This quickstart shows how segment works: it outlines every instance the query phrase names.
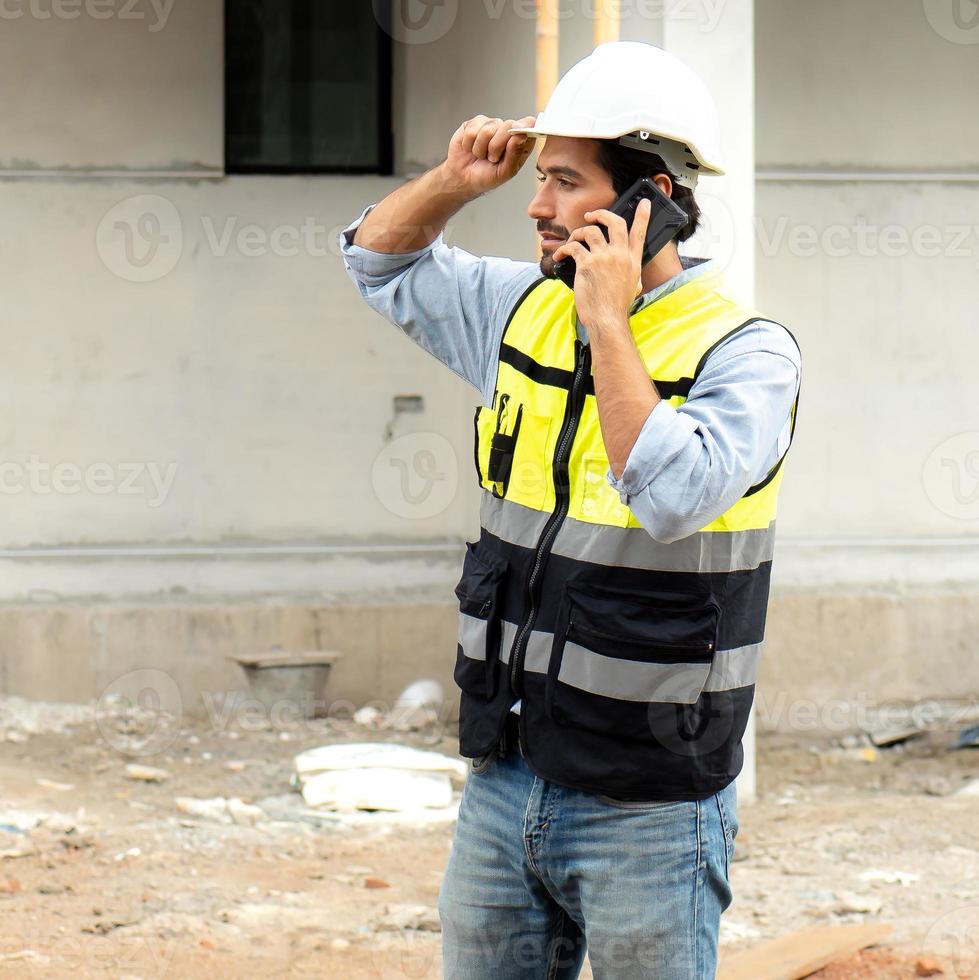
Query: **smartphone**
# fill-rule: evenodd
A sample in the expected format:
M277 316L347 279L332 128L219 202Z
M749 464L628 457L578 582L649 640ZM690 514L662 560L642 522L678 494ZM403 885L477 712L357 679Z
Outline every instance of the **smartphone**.
M642 257L642 267L675 237L689 223L689 217L679 206L663 193L649 177L642 177L631 187L608 209L626 220L627 227L631 229L638 205L643 199L648 198L653 202ZM554 275L573 290L576 270L575 259L568 257L558 262L554 267ZM608 241L609 235L605 225L598 225Z

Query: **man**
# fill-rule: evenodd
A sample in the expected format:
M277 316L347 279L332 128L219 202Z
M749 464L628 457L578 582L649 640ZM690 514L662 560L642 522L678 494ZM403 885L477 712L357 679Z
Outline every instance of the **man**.
M456 680L462 690L459 749L473 760L440 899L445 976L465 980L576 977L587 947L598 980L698 980L714 976L720 915L732 900L727 871L737 828L734 787L763 636L781 467L794 427L802 359L790 333L726 295L714 262L680 256L674 243L640 267L649 206L641 207L631 231L608 208L638 176L649 175L691 218L680 239L694 233L699 215L693 193L700 174L720 174L717 112L701 80L677 59L650 45L624 42L603 45L564 77L540 119L504 120L478 116L457 128L443 163L368 210L340 236L347 269L370 305L481 392L474 462L482 493L480 539L468 545L461 578ZM544 136L537 164L539 188L527 211L538 227L544 258L536 264L473 255L443 244L440 231L459 208L513 178ZM567 256L577 263L573 292L554 276L554 264Z

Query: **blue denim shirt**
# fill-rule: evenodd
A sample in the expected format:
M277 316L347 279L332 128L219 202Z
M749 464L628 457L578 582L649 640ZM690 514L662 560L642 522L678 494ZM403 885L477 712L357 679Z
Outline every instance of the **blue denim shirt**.
M657 404L644 423L619 480L609 469L607 480L653 538L666 544L692 534L729 509L749 487L763 479L789 446L791 408L802 377L800 351L784 329L768 321L759 321L718 346L711 354L685 402L677 409L664 400ZM485 405L492 404L501 338L510 310L540 273L538 264L499 257L481 257L445 244L441 235L427 247L400 255L379 253L352 244L353 235L370 207L338 236L346 270L368 304L419 345L480 391ZM637 299L633 314L714 267L714 261L683 257L683 272ZM585 327L578 323L579 336L587 343Z

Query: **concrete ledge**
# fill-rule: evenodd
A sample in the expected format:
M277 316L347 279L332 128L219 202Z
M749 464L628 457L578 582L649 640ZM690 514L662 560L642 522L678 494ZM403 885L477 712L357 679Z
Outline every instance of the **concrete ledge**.
M108 690L134 697L146 686L146 670L163 673L153 686L162 699L164 708L202 717L224 692L248 690L241 668L225 659L229 655L275 650L335 650L344 654L331 675L327 697L359 706L370 701L392 702L406 685L422 676L439 680L454 701L453 669L456 629L456 606L448 603L325 606L304 604L241 603L232 605L37 605L0 608L0 693L54 701L85 702L98 699Z
M331 676L328 695L336 710L373 701L390 704L408 683L425 676L440 681L451 698L446 717L455 717L457 693L452 678L456 637L456 606L451 602L322 605L313 603L241 602L216 604L59 604L0 607L0 693L81 703L98 698L107 690L125 690L126 676L143 669L163 672L163 686L187 714L204 715L224 692L247 690L240 668L224 659L229 655L274 650L337 650L344 654ZM979 692L979 591L972 593L865 595L775 594L770 607L767 644L758 691L757 715L759 730L853 729L864 714L887 702L974 698Z

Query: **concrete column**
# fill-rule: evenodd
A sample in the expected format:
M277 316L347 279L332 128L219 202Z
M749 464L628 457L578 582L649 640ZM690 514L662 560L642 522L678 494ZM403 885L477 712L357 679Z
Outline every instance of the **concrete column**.
M674 4L663 19L662 45L692 67L706 82L718 105L722 128L722 148L726 176L701 178L696 195L707 219L704 227L683 248L687 254L712 256L724 266L728 286L739 299L753 306L755 291L755 259L753 225L755 210L754 26L754 0L702 1L695 4ZM739 802L748 802L756 797L755 719L753 710L744 739L745 763L738 781Z
M725 273L728 287L743 303L755 304L755 259L753 225L755 210L754 26L754 0L701 0L693 4L665 4L662 18L647 21L633 16L622 38L656 42L683 60L705 80L717 103L722 124L722 146L726 176L702 178L695 193L706 218L701 229L682 249L688 255L707 255L718 260ZM748 802L756 797L755 717L753 711L744 739L745 763L738 781L739 802Z

